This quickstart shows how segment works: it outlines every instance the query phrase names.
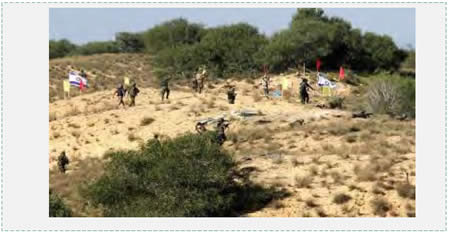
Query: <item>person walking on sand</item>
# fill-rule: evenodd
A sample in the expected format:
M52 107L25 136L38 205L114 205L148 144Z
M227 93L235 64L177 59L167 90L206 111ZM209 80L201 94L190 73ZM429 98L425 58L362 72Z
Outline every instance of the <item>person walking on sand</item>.
M301 83L300 84L300 94L301 102L302 104L309 103L309 98L308 89L310 89L314 90L308 83L307 79L303 79Z
M121 105L125 107L125 104L123 100L123 99L126 93L126 91L123 86L123 84L120 84L114 93L114 96L117 96L119 100L118 108Z
M269 98L269 87L271 80L270 76L265 72L261 82L263 86L264 96L268 98Z
M140 91L136 86L136 84L134 81L130 87L129 86L128 94L130 98L130 105L128 106L132 107L130 106L135 106L135 99L136 97Z
M164 101L164 96L167 99L169 99L170 90L169 87L169 80L172 78L168 77L164 77L166 78L163 78L160 85L161 87L161 101Z

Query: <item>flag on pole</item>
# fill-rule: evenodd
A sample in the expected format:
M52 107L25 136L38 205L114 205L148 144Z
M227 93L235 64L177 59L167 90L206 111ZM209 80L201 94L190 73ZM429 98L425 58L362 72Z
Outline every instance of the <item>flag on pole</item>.
M85 88L83 87L88 87L87 79L80 76L77 72L73 71L69 72L69 79L70 85L78 87L80 87L80 89Z
M79 85L80 91L81 92L84 88L84 83L82 82L81 81Z
M322 63L320 59L317 59L316 62L316 67L318 73L320 70L320 68Z
M127 88L130 84L130 79L128 77L124 77L124 84Z
M290 86L290 84L289 80L285 77L284 77L281 84L282 84L282 90L288 90Z
M331 96L331 88L328 86L323 86L321 87L322 91L322 95L327 96Z
M64 80L63 83L63 88L65 93L70 93L70 85L69 80Z
M345 72L343 67L341 65L339 73L339 80L343 80L345 77Z
M322 87L336 88L336 84L327 79L322 73L318 73L318 85Z

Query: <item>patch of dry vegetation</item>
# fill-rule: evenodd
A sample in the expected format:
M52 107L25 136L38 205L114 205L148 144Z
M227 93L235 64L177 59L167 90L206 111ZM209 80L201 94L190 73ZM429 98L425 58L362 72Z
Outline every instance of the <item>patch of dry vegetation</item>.
M145 118L141 119L140 126L145 126L149 125L155 121L153 118L149 117L143 117Z

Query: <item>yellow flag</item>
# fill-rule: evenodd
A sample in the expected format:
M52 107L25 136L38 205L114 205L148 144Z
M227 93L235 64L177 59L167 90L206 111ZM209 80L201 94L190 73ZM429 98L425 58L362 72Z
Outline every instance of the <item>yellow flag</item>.
M331 88L326 86L325 86L323 87L322 88L322 94L326 96L331 96Z
M284 78L282 82L282 89L284 90L288 90L289 88L289 82L287 78Z
M124 77L124 84L125 86L129 86L130 82L129 78L128 77Z
M69 80L64 80L63 82L63 86L64 92L69 93L70 91L70 85Z

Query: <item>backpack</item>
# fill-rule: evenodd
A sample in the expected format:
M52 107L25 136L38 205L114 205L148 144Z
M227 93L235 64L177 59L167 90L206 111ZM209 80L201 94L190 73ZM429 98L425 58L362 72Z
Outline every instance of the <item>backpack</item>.
M133 97L136 97L140 91L137 87L132 87L129 92L129 95Z

